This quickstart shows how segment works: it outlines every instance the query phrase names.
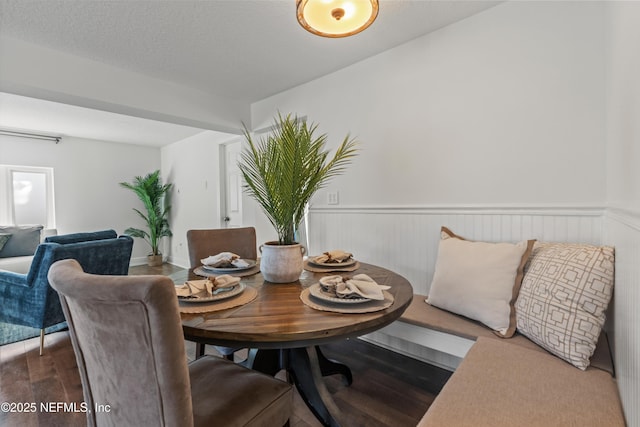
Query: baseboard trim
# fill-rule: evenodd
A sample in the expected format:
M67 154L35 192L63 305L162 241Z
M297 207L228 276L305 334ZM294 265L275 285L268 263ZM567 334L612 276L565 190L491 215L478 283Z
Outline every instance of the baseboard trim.
M138 266L147 264L147 257L132 257L130 261L130 266Z

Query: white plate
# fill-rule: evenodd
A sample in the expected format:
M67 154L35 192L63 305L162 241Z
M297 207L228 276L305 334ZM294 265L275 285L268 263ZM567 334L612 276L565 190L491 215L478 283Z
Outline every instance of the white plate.
M309 291L312 296L321 300L333 303L346 304L355 304L367 302L372 301L371 299L362 297L356 298L341 298L327 294L328 293L323 292L321 287L319 283L310 286Z
M226 299L237 295L243 292L247 285L241 283L233 287L229 288L229 290L224 290L220 289L213 295L200 296L194 297L195 296L184 297L178 296L179 301L183 302L192 303L197 303L208 302ZM207 291L201 293L205 294Z
M256 264L256 260L250 260L244 259L243 261L247 262L249 265L245 267L213 267L205 265L202 266L205 270L217 273L229 273L247 270L254 267Z
M325 267L346 267L354 265L356 262L356 260L352 258L340 263L335 263L319 262L315 260L319 257L309 257L309 262L315 265Z

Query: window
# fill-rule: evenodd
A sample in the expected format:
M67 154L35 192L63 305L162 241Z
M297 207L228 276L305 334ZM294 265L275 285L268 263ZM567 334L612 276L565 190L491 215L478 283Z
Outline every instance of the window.
M1 203L0 210L0 224L12 225L41 224L46 228L55 228L55 220L53 174L53 168L5 165L0 165L0 199Z

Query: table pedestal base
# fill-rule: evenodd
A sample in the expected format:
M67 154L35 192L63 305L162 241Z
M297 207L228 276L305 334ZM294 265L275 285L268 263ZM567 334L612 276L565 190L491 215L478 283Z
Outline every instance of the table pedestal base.
M345 365L330 359L326 358L318 346L276 350L263 350L251 349L245 366L270 375L276 375L282 368L286 370L289 382L294 384L303 400L315 416L321 421L324 426L340 426L338 421L341 417L341 412L335 403L324 382L323 376L341 374L344 385L350 385L352 381L352 375L350 369Z

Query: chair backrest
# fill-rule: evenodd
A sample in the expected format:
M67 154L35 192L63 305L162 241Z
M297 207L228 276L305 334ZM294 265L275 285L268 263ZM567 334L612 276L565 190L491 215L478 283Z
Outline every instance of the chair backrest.
M209 229L187 230L187 242L191 269L195 268L201 265L200 260L219 253L227 251L232 252L238 255L242 258L256 260L257 258L256 232L254 227L245 227L241 228Z
M85 402L90 410L99 405L110 405L111 412L89 411L87 415L88 426L112 425L118 426L193 426L193 419L189 376L177 300L172 280L164 276L111 276L86 274L76 260L63 260L53 264L48 275L52 287L58 292L69 327L72 342L81 377Z
M60 243L46 241L38 246L29 271L27 275L27 283L34 290L30 296L32 308L43 306L40 310L32 310L33 319L28 322L34 327L47 327L64 321L64 316L58 302L58 296L49 285L47 274L51 265L58 260L67 259L76 259L86 272L95 274L116 275L126 275L128 272L133 244L133 239L129 236L116 237L115 231L110 230L104 232L88 233L76 233L71 235L53 236L47 238L55 237ZM95 237L99 238L96 240L90 240ZM106 237L107 233L111 237Z
M85 232L75 233L63 235L52 235L45 237L44 242L49 242L53 243L66 244L107 239L112 239L117 237L115 230L109 229L110 230L105 230L93 232Z
M103 231L77 233L51 236L46 237L44 242L39 245L34 256L28 276L28 281L32 283L38 274L46 280L46 274L51 264L58 260L70 258L77 259L86 272L97 274L106 274L127 275L133 246L133 238L125 235L118 237L114 230L101 230Z

